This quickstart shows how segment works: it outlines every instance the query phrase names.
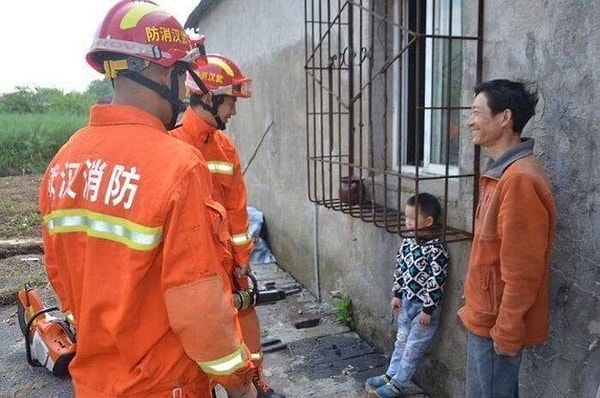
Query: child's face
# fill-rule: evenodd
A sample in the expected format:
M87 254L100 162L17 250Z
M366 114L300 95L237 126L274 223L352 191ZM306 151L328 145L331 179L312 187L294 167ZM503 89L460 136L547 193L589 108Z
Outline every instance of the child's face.
M433 225L433 218L430 216L425 216L418 214L415 206L406 205L405 210L405 220L407 228L414 230L416 225L417 230L427 229Z

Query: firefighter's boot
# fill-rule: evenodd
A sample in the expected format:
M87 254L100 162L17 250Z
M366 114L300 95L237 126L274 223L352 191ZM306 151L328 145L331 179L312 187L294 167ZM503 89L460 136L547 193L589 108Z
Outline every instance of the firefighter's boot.
M257 369L253 375L252 379L257 391L257 398L285 398L285 396L281 394L276 392L267 384L262 376L261 370Z

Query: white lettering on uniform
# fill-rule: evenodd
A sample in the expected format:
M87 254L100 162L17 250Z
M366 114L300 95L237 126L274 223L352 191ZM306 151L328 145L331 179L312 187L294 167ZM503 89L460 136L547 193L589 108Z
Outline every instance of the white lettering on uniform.
M59 192L59 197L62 198L68 196L73 199L76 197L76 193L72 189L73 182L78 170L80 166L80 163L66 162L65 167L66 170L61 172L60 176L62 180L61 186Z
M92 161L88 159L86 161L87 171L83 173L86 180L84 191L84 198L92 202L96 201L98 196L101 183L105 167L106 169L107 163L99 159Z
M81 163L69 161L51 166L48 171L47 194L49 198L58 197L75 199L78 195L82 195L84 199L90 202L95 202L103 196L105 205L122 206L126 209L131 208L137 192L139 182L141 177L134 165L128 169L122 165L113 166L110 175L110 179L105 192L102 190L104 177L111 168L106 161L99 159L86 159L85 164L85 170L80 174ZM83 180L83 186L83 192L76 192L73 186L78 174Z
M117 165L113 168L105 198L105 204L117 205L121 203L127 194L127 198L123 206L125 209L129 209L133 202L138 187L134 182L140 180L140 175L136 173L136 167L132 167L130 171L126 171L124 166L120 165Z
M56 195L56 191L54 187L54 184L56 179L60 172L60 167L59 165L55 165L50 168L49 173L49 177L47 187L47 193L49 198L55 197Z

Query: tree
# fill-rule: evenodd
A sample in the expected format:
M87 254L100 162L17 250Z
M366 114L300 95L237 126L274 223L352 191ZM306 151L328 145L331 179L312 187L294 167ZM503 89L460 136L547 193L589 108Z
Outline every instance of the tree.
M39 112L39 107L36 103L34 90L28 87L16 87L17 91L3 95L0 99L3 111L7 113L17 113L21 114L26 113L32 113Z
M91 105L112 98L113 92L112 83L108 80L97 79L91 82L85 92L73 91L65 94L62 90L54 88L49 88L37 87L33 88L27 87L17 87L15 92L8 93L0 96L0 113L35 114L45 113L74 114L87 114Z
M112 84L109 80L105 79L98 79L91 82L88 86L86 92L88 94L97 102L102 99L108 97L112 98L113 94L113 89Z

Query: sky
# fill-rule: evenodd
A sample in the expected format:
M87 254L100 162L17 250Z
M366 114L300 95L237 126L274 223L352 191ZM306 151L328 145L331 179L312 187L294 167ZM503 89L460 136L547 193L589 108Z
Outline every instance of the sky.
M0 0L0 14L2 18L0 25L0 72L0 93L14 92L20 86L52 88L60 89L67 93L73 91L84 92L90 82L104 77L89 66L84 60L95 33L105 14L117 0ZM160 6L174 15L183 26L189 15L201 0L153 0Z

